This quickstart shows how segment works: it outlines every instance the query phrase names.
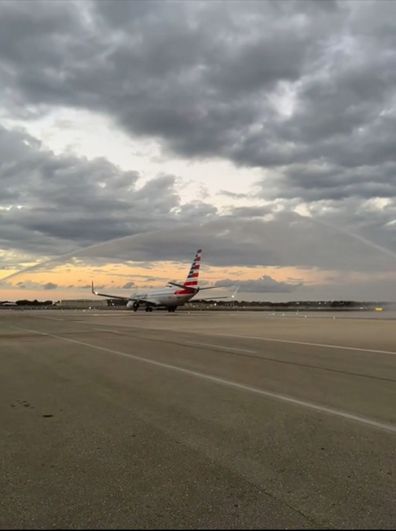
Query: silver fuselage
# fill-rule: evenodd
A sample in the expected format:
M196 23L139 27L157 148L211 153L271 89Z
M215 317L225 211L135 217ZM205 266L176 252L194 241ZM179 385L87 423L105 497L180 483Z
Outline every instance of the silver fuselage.
M164 288L155 289L144 292L137 292L131 295L131 300L137 300L142 303L146 302L160 306L173 307L183 305L196 295L196 291L185 293L190 290L178 288L172 288L168 287Z

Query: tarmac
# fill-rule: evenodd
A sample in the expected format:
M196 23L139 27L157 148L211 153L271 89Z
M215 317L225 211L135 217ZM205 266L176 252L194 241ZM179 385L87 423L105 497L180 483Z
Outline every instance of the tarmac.
M0 314L0 454L0 529L9 528L272 528L396 528L396 320L322 316L273 315L267 312L167 312L2 310Z

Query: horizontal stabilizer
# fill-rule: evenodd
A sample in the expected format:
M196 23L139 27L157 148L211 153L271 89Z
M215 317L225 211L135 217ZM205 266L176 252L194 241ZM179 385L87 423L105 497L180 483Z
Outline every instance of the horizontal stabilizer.
M196 290L197 289L192 287L186 286L185 285L178 283L169 281L168 284L173 286L178 287L185 290L190 290L191 292L195 292Z

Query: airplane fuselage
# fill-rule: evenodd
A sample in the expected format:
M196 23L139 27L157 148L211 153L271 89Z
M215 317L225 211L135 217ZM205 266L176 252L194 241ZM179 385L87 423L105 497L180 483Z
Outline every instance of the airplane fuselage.
M167 287L156 289L152 289L146 292L134 293L128 297L117 295L112 295L95 291L94 286L92 281L92 293L101 296L126 301L127 308L136 311L140 305L144 305L147 311L151 311L153 307L166 307L170 311L174 311L176 307L184 304L195 296L200 290L211 289L210 287L198 287L198 281L202 251L200 248L195 255L186 279L183 284L172 281L169 282Z
M130 300L127 304L127 308L136 309L136 302L144 304L148 304L167 307L172 307L171 308L183 305L190 300L196 295L196 291L193 291L185 289L164 288L160 288L144 292L131 294Z

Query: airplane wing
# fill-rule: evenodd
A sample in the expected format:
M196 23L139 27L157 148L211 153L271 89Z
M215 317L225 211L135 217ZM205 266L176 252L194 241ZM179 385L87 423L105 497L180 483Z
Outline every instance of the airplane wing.
M198 297L197 300L210 301L216 302L219 299L231 299L231 300L235 299L236 293L238 292L239 288L239 286L238 285L232 294L227 296L223 296L208 298L204 298ZM213 288L216 287L218 286L213 286ZM200 289L204 289L206 288L202 288Z
M134 300L133 298L129 297L122 296L116 295L106 294L97 292L94 288L94 285L92 281L92 290L91 288L92 293L98 296L101 296L114 299L125 300L129 301L130 300Z
M185 290L189 290L192 292L218 288L217 286L197 287L196 288L194 287L186 286L186 285L170 281L167 284L173 286L178 287Z
M94 285L92 281L92 293L98 296L101 296L113 299L115 299L127 301L132 301L152 306L156 306L159 304L157 300L144 297L128 297L124 296L107 294L98 292L94 289Z

